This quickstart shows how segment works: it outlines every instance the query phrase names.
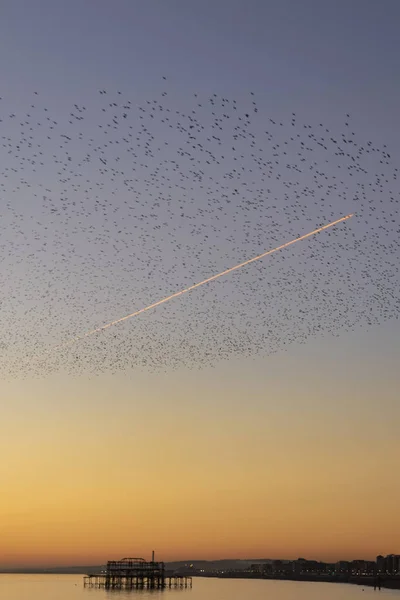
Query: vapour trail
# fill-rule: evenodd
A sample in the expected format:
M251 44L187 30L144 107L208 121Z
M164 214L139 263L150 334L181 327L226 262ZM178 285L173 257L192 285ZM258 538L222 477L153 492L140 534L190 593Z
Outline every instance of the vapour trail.
M160 300L123 317L92 330L67 342L61 344L52 348L52 350L59 349L69 346L94 334L105 330L111 327L157 307L171 300L189 292L201 286L216 280L221 277L233 272L265 257L288 247L349 219L354 216L354 212L332 222L318 228L308 233L283 244L227 269L202 281L188 287L172 294Z

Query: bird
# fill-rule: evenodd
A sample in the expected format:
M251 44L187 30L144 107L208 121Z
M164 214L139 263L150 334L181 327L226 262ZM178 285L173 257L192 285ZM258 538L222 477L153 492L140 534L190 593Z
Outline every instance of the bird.
M182 93L178 103L171 83L163 75L161 90L138 103L128 92L101 88L63 107L35 91L16 107L4 94L0 108L1 129L0 152L0 254L3 267L0 274L1 375L6 378L44 377L61 370L75 376L136 370L167 372L178 368L199 369L237 358L266 357L315 338L345 336L359 329L371 330L399 316L400 215L396 151L365 137L351 111L337 118L341 128L303 118L298 106L272 115L266 102L253 91L237 97L195 90ZM64 347L64 343L261 253L296 238L321 225L354 211L354 218L249 267L128 321Z

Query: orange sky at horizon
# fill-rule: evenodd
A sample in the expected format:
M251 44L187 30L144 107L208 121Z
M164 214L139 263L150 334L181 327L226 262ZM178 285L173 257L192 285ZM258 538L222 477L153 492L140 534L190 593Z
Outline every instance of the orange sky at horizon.
M368 334L353 334L344 346L339 339L314 342L268 358L223 365L207 371L84 380L54 380L1 384L5 398L0 445L3 459L0 469L0 567L99 564L128 555L149 557L153 548L161 560L263 557L294 558L301 556L326 560L365 558L398 551L400 482L396 474L400 445L397 426L399 411L397 399L398 380L393 349L398 331L395 327L377 332L373 350L366 342ZM354 347L363 348L355 358ZM352 356L352 369L345 368Z

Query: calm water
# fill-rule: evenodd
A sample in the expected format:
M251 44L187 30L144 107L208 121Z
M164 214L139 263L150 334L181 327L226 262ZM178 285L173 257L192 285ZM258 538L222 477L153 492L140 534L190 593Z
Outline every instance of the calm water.
M151 598L157 600L161 597L165 600L231 600L373 600L400 600L400 591L394 590L384 590L377 592L370 588L363 590L360 586L335 584L253 580L194 578L193 589L154 591L109 591L87 588L83 588L83 576L69 575L0 575L0 600L108 600L115 599L122 600L131 599L144 600Z

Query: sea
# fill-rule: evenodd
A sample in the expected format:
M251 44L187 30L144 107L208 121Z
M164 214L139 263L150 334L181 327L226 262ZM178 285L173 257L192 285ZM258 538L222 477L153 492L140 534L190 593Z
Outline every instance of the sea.
M400 600L400 590L383 589L377 592L372 588L348 584L260 580L240 579L194 578L192 589L138 590L108 590L83 587L83 577L79 575L44 575L0 574L0 600L128 600L146 600L150 598L154 600L240 600L370 600Z

